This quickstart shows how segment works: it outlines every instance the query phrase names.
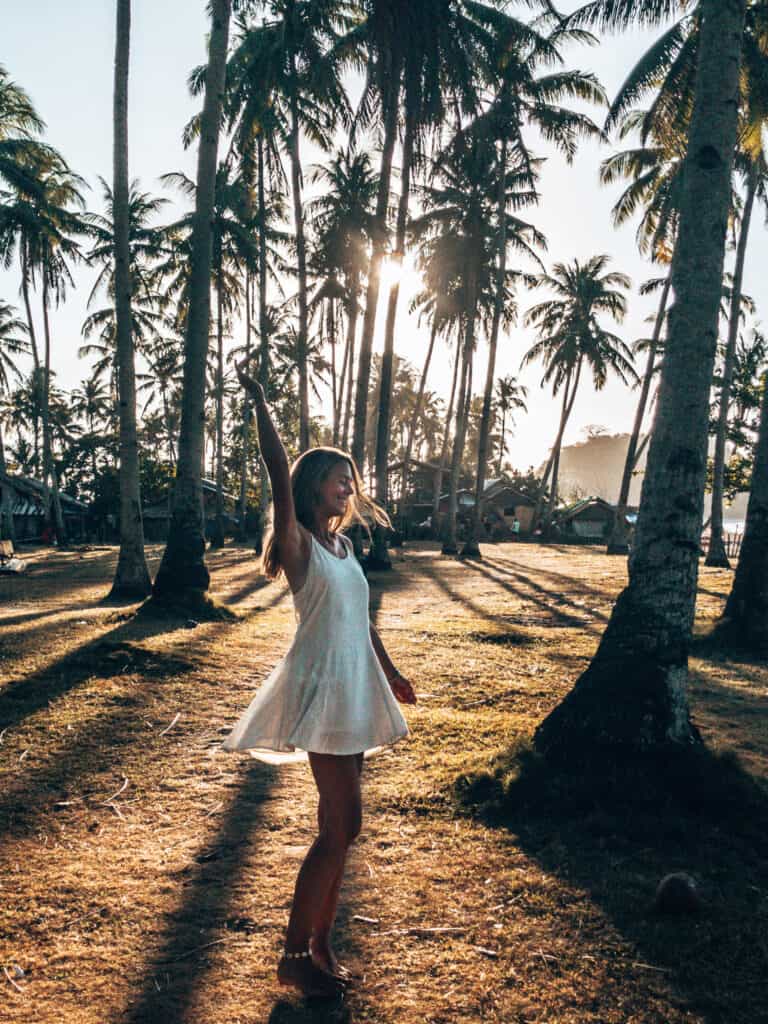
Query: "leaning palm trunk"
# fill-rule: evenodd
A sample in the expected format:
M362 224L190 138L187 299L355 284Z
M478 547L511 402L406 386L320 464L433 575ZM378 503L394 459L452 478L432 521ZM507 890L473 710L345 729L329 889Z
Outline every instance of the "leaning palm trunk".
M730 594L724 612L724 628L731 637L763 653L768 639L768 381L764 377L759 436L756 448L744 536Z
M249 396L246 392L243 403L242 452L241 457L240 491L238 507L240 520L238 534L241 541L245 541L246 533L247 496L250 455L250 429L251 409ZM251 297L252 285L249 273L246 269L245 280L245 302L246 320L245 331L246 335L245 356L246 361L250 361L251 353Z
M419 387L416 400L408 429L403 460L400 494L400 520L401 530L405 529L405 523L408 512L407 487L411 455L417 432L422 410L427 379L437 335L439 321L436 313L432 323L428 348L420 379Z
M155 597L199 603L209 586L210 577L204 559L205 544L201 469L204 441L205 411L206 360L209 336L212 223L220 116L224 84L231 4L231 0L212 0L212 25L198 156L196 199L190 272L189 305L185 335L185 360L179 452L172 521L168 541L153 589Z
M634 423L628 446L614 521L607 548L607 554L627 554L629 549L626 516L632 477L641 453L638 446L649 393L654 373L656 356L663 326L671 284L671 268L662 291L662 293L654 327Z
M493 318L489 346L488 362L478 445L478 457L476 477L475 501L470 520L468 535L462 550L462 557L481 558L478 538L481 527L491 421L491 415L497 346L504 296L504 285L506 274L506 172L507 150L506 138L502 138L499 166L499 176L497 204L497 215L499 222L499 238Z
M468 304L463 351L463 361L462 384L457 405L457 416L452 455L449 491L448 520L442 550L443 554L458 554L457 537L458 487L467 429L469 398L471 391L469 380L474 347L474 335L476 311L476 284L477 264L470 255L470 263L467 273L467 288Z
M375 451L376 497L378 504L386 508L388 501L388 471L391 425L391 410L394 358L394 337L400 285L397 278L390 287L381 370L380 392ZM401 190L397 214L394 258L401 267L404 255L415 127L412 114L407 121L403 144L401 178ZM370 568L391 569L391 563L387 551L387 531L378 525L374 530L369 562Z
M259 332L260 336L259 359L259 381L265 393L268 394L269 380L269 337L267 311L267 277L266 204L264 147L263 134L260 133L257 141L259 226L258 233L259 255ZM265 513L269 498L269 486L266 466L260 453L260 514Z
M581 362L578 363L575 378L569 374L565 382L559 427L539 485L532 521L534 530L541 520L544 535L548 530L556 504L557 478L559 471L560 452L565 429L572 410L581 369ZM544 508L546 491L550 484L550 496L547 502L547 512L542 520L542 512Z
M136 417L136 396L131 305L131 282L129 236L128 122L127 115L131 8L130 0L117 0L114 103L113 184L116 336L118 375L120 439L120 552L109 598L143 599L151 592L151 582L145 558L140 489L140 472Z
M346 394L344 402L344 409L343 422L341 430L341 448L346 451L348 447L352 408L352 401L354 389L354 365L355 345L359 306L358 305L359 275L355 272L350 283L351 297L347 328L347 345L348 353Z
M385 109L384 140L375 216L374 238L369 266L365 310L359 356L355 398L352 450L353 459L362 472L364 459L367 409L373 339L380 286L380 270L387 246L387 216L393 155L397 134L399 82L400 72L399 66L393 73Z
M691 724L686 692L688 653L695 608L706 463L710 394L715 355L733 158L737 129L739 69L746 0L702 0L700 52L688 149L684 162L678 238L671 270L675 301L671 310L655 420L642 491L636 538L629 560L629 582L616 603L595 657L574 688L536 730L535 743L540 752L555 760L583 766L602 751L615 759L654 754L701 742L698 730Z
M752 161L749 172L747 192L742 218L734 271L730 308L729 330L725 354L719 401L719 410L714 455L710 535L709 546L705 562L707 566L726 568L730 566L723 539L723 513L725 456L730 400L738 336L744 267L751 217L759 181L758 161Z
M297 75L293 53L291 59L291 129L289 145L292 181L292 190L297 259L299 315L298 346L299 410L299 446L301 453L310 447L309 428L309 389L307 351L308 347L308 313L307 290L306 253L301 193L302 172L300 158L299 137L298 100L296 93L296 81Z

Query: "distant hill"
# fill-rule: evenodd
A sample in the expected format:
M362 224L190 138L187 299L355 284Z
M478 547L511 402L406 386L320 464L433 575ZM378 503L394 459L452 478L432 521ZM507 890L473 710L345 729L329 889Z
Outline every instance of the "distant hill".
M591 434L586 440L564 447L561 452L559 481L559 492L563 501L575 500L588 496L598 496L612 503L617 502L630 435L625 433L617 434ZM629 505L638 505L646 461L647 447L642 454L630 488ZM739 494L731 507L726 506L724 519L741 520L746 516L748 494ZM709 517L710 495L705 495L705 518ZM544 463L537 470L543 473Z

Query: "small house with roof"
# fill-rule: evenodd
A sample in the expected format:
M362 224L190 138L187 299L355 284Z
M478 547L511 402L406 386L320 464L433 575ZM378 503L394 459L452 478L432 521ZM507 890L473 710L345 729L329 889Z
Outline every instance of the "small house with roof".
M41 481L25 476L14 474L0 473L0 500L9 499L12 513L15 538L17 542L33 542L42 540L46 519L45 490ZM85 537L88 506L60 490L59 494L66 533L68 538L81 540Z

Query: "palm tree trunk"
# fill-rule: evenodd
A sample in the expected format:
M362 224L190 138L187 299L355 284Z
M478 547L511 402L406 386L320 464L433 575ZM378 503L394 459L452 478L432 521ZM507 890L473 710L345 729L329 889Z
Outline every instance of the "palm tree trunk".
M757 161L752 161L750 165L746 198L742 218L735 263L730 307L729 330L724 360L714 457L710 533L709 546L705 562L707 566L731 568L723 540L723 512L725 455L731 391L736 353L741 305L743 277L747 244L754 202L759 182L759 173Z
M686 692L689 643L694 622L707 450L710 394L717 340L725 242L731 194L731 174L737 127L740 63L746 0L702 0L700 47L691 127L683 171L678 237L673 261L672 284L676 299L670 313L655 421L644 479L635 543L629 558L629 582L616 603L595 657L574 688L536 730L536 748L549 758L568 763L570 772L604 752L614 759L657 754L702 742L698 731L691 722Z
M388 503L388 469L390 444L394 354L394 338L400 283L397 277L390 287L382 360L379 405L377 424L375 464L376 468L376 497L378 504L385 508ZM403 144L401 178L401 190L396 221L395 250L391 256L401 268L403 263L410 192L410 182L415 130L415 119L412 114L407 120ZM391 563L387 551L387 531L377 526L373 534L373 542L369 558L369 567L379 569L391 569Z
M339 371L337 388L336 393L336 401L333 411L333 446L338 447L340 443L342 424L342 412L344 404L345 386L348 366L351 354L350 349L350 339L348 333L345 341L341 367Z
M216 496L216 511L214 527L211 539L211 548L220 548L224 546L224 498L223 494L224 478L224 364L223 341L223 303L221 277L223 270L221 263L221 254L218 254L216 270L217 274L216 294L217 302L217 385L216 408L216 460L215 464Z
M501 403L501 412L500 445L499 457L497 465L497 476L501 477L502 471L502 466L505 449L505 432L506 414L507 408L505 403Z
M151 581L145 557L140 487L140 472L136 417L136 394L131 305L131 278L129 236L128 108L128 88L131 12L131 0L117 0L114 91L113 204L115 268L116 353L118 371L120 430L120 547L116 569L109 598L143 600L151 591Z
M367 408L373 340L380 285L380 269L387 247L387 213L389 201L392 161L397 134L399 85L401 68L398 63L392 72L389 94L386 98L384 121L384 139L375 218L373 244L369 267L365 310L361 340L355 399L352 451L353 459L362 473L364 463Z
M481 558L478 537L481 527L491 420L491 412L498 338L504 299L504 286L506 274L506 230L507 226L506 207L506 170L507 148L506 138L502 137L500 150L497 203L497 217L499 224L499 235L493 316L489 347L489 354L478 444L478 457L476 479L475 502L470 521L468 536L462 550L462 557Z
M248 483L250 436L250 423L251 405L247 391L244 397L243 406L242 448L239 502L239 516L240 522L238 534L241 541L245 541L246 535L247 493ZM252 283L250 274L246 269L245 280L246 341L245 350L245 358L250 362L251 352L251 334L252 330L251 315L251 299Z
M67 539L60 499L58 481L53 458L50 418L50 365L51 339L48 309L49 293L47 279L44 272L42 297L45 350L43 380L42 423L43 447L43 487L47 517L53 528L59 548L67 547ZM50 490L48 483L50 479Z
M671 266L662 292L656 318L632 432L628 446L614 521L607 547L607 554L627 554L629 549L626 515L632 478L641 451L638 446L649 393L654 373L656 356L666 313L672 279Z
M572 411L578 387L583 360L579 359L571 384L570 395L565 395L560 427L553 450L550 493L544 518L542 535L545 539L549 535L557 505L558 496L559 468L564 432Z
M265 393L268 394L269 382L269 338L267 312L267 277L266 202L264 147L263 135L259 134L257 141L258 173L258 195L259 217L258 237L259 251L259 328L260 338L259 361L259 380ZM265 463L259 451L260 469L260 515L264 515L269 499L269 488L268 475Z
M569 375L566 380L561 411L561 416L557 434L552 446L545 468L540 481L532 521L534 531L541 520L543 526L542 513L545 501L544 497L549 480L557 460L559 469L559 453L565 428L572 406L572 396L576 392L571 390L572 377ZM548 507L552 502L548 501Z
M29 291L29 264L26 249L26 242L22 239L20 244L21 286L25 307L27 324L33 359L33 371L32 378L36 392L33 410L33 429L34 459L36 471L40 470L40 410L42 406L42 394L40 370L40 361Z
M442 446L437 468L434 478L434 483L432 517L432 527L433 533L436 538L442 535L442 527L439 509L443 477L446 469L450 435L450 428L453 415L460 364L462 364L461 353L461 331L457 338L457 348L449 400L446 417Z
M356 271L350 283L352 295L352 302L350 306L347 330L347 346L349 351L345 405L341 437L341 446L344 451L348 451L349 437L349 430L351 421L352 401L354 389L354 360L356 333L359 309L358 304L359 277Z
M326 328L327 338L331 351L331 374L332 396L332 427L333 445L337 446L338 428L338 391L339 387L337 370L336 347L336 326L335 319L334 298L330 297L327 301L326 320Z
M291 129L289 143L292 183L292 191L297 257L299 314L298 349L297 353L299 385L299 447L301 453L310 447L309 426L309 389L307 356L308 334L308 319L306 253L301 193L302 175L299 144L299 124L295 56L291 52L291 93L290 97L291 117Z
M448 518L446 534L442 549L443 554L458 554L457 536L458 488L467 430L469 399L471 392L469 384L474 347L474 337L477 297L477 270L478 262L472 253L469 258L467 272L467 319L465 331L463 360L465 368L462 375L463 390L460 389L450 475Z
M15 536L11 498L9 489L4 480L0 484L0 540L8 540L15 543ZM2 427L0 423L0 474L5 476L7 472L2 431Z
M212 226L220 116L224 86L231 6L231 0L211 0L212 25L198 156L196 198L190 271L190 297L185 336L184 378L178 464L174 498L174 510L168 541L153 589L155 597L168 600L187 600L198 605L209 586L210 577L204 560L205 542L201 471L205 424L206 361L209 335Z
M409 465L412 451L422 410L427 377L431 362L438 329L438 318L436 314L432 323L429 343L424 365L422 371L416 400L407 435L404 454L401 480L400 519L401 531L404 527L408 506L406 495Z
M760 653L764 653L768 639L768 380L764 376L759 435L754 455L754 464L743 540L730 594L725 607L723 627L731 639Z

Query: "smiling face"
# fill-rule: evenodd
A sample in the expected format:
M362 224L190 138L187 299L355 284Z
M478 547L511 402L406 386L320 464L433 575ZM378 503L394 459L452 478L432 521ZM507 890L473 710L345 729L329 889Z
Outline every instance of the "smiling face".
M355 494L355 485L350 464L345 460L335 464L320 485L317 491L317 499L318 513L329 518L334 518L343 516L347 510L350 497Z

